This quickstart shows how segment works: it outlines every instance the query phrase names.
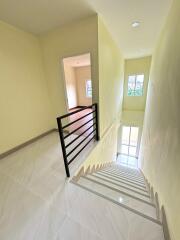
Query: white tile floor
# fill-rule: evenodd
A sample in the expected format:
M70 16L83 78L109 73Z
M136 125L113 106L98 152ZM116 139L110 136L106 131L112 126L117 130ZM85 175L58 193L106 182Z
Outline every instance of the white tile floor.
M151 240L163 240L162 231L160 226L143 218L140 216L136 216L132 213L110 202L74 185L65 180L65 174L58 134L53 133L5 158L0 161L0 239L5 240L93 240L142 240L146 239ZM150 233L147 239L147 232Z

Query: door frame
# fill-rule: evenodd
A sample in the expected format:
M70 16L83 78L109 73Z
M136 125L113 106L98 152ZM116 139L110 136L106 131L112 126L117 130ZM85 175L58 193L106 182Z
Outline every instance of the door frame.
M92 87L92 91L93 89L92 72L92 55L90 51L86 51L88 52L84 52L72 54L63 55L60 60L60 68L62 71L62 75L61 73L63 84L64 93L65 101L65 109L67 114L69 110L68 101L68 97L66 83L65 73L64 68L64 64L63 60L66 58L74 57L82 55L88 54L90 55L91 71L91 75ZM93 99L93 90L92 92L92 101Z
M138 158L139 152L140 138L140 126L130 125L124 124L120 127L122 128L121 131L121 145L120 143L121 147L123 145L128 146L128 154L125 154L120 151L120 154L132 157ZM123 127L128 127L130 128L129 141L130 144L131 131L131 128L134 127L138 128L138 134L137 141L136 152L136 156L129 155L129 148L131 145L122 144L122 137L123 131Z

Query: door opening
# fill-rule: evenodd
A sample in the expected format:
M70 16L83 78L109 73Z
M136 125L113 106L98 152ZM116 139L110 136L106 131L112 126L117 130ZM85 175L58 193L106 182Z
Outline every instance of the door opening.
M122 133L121 150L121 154L128 155L126 156L138 157L137 146L138 148L138 137L139 129L138 127L130 126L123 126L122 129Z
M69 57L63 59L64 79L65 90L66 102L66 106L67 112L73 112L81 108L92 105L92 98L93 92L91 76L91 62L90 53ZM93 118L93 114L89 114L92 112L92 109L88 108L84 110L70 116L69 118L69 122L75 121L74 125L69 126L68 131L72 131L78 129L75 133L77 135L88 135L92 130L90 127L93 123L89 120ZM85 126L80 128L84 123L89 121ZM83 133L88 127L90 128L87 132ZM83 117L87 114L87 117Z
M140 138L139 135L139 127L129 126L122 126L120 133L121 133L119 137L120 139L119 145L118 149L117 160L121 165L124 165L129 167L138 168L138 155Z
M90 54L88 53L86 54L64 58L63 61L65 89L66 101L68 111L75 110L73 109L83 107L87 106L92 105L92 91L91 70L91 63Z

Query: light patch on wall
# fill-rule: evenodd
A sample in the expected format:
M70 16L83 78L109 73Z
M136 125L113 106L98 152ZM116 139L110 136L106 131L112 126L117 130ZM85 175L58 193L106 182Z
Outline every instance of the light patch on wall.
M133 28L136 28L140 26L140 22L138 21L133 21L135 22L131 22L133 23L131 24Z

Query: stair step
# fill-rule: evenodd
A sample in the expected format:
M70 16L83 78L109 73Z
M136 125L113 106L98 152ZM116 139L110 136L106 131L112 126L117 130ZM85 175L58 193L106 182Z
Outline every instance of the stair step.
M93 176L97 176L105 180L110 181L114 183L123 187L125 187L131 189L133 191L135 191L139 193L139 194L143 194L148 196L149 195L147 191L143 189L138 188L130 184L130 185L122 181L115 180L111 178L108 177L110 176L105 176L101 174L98 174L98 172L94 173L93 172Z
M100 170L102 171L98 171L98 172L109 175L110 176L112 176L118 179L121 179L125 181L136 185L143 188L146 188L146 185L142 183L140 183L136 181L123 177L116 174L112 174L107 172L108 171Z
M144 180L144 176L143 178L142 174L137 173L139 174L133 174L125 171L120 168L104 168L107 170L121 173L122 174L127 175L127 176L136 178L140 180Z
M150 197L147 194L138 192L138 191L131 189L126 186L126 187L115 183L112 181L107 179L103 179L103 178L96 175L88 175L87 177L94 180L99 181L101 183L108 185L109 187L114 188L121 191L134 196L150 203L151 201Z
M117 169L115 170L120 170L128 173L133 174L137 176L142 176L142 174L140 170L138 169L134 169L127 167L117 164L113 165L109 168Z
M108 169L104 169L102 170L112 174L116 174L129 179L132 180L139 182L144 184L145 182L143 178L139 178L132 176L128 174L122 173L121 171L109 170L110 169L106 170Z
M78 182L78 184L79 184L92 192L97 193L97 195L99 195L103 196L107 199L119 205L123 206L136 213L147 218L152 221L159 223L159 222L156 217L156 210L155 206L151 205L133 198L122 193L118 192L106 187L101 185L101 183L95 182L84 177L81 177Z
M120 183L124 183L125 185L130 186L139 190L146 192L148 192L146 188L144 187L142 187L132 182L127 182L126 180L118 178L114 176L101 172L96 172L96 174L103 176L112 180L114 180Z

